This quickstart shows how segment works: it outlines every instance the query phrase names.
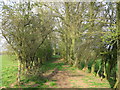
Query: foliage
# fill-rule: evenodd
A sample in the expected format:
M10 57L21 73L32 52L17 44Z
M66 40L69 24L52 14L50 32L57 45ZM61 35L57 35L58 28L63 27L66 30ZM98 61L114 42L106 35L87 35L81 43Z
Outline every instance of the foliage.
M1 27L2 34L6 40L11 46L15 52L20 63L18 69L18 77L20 77L21 66L25 74L30 74L32 70L32 74L40 74L39 68L43 69L42 68L43 62L49 60L53 54L59 54L64 61L72 66L79 68L83 68L83 70L90 70L89 72L98 74L102 73L102 75L106 77L109 82L112 78L119 83L120 81L120 77L118 73L118 80L117 77L116 66L119 72L119 66L120 68L119 61L119 40L120 14L119 1L118 3L104 2L87 2L89 3L81 2L73 2L53 3L49 3L35 2L27 1L29 2L13 3L9 5L3 3L2 8L2 29ZM120 85L115 84L116 87Z

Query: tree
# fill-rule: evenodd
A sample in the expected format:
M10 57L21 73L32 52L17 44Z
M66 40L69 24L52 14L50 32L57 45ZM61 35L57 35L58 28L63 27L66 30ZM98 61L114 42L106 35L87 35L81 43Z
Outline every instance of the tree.
M114 87L115 89L117 86L119 90L120 88L120 2L118 2L116 3L117 7L116 5L117 13L117 64L118 74L117 72L118 76L117 74L118 78Z
M36 3L32 3L29 1L27 2L18 3L14 4L14 3L11 5L3 5L2 16L2 30L1 28L2 34L6 40L11 46L15 52L17 56L19 64L18 69L18 83L20 83L21 68L23 68L24 72L27 74L28 74L32 71L31 70L35 72L37 71L36 69L39 69L39 65L34 65L34 63L39 63L39 62L36 57L36 54L38 49L44 42L48 35L49 34L52 32L53 26L52 24L53 20L50 16L51 13L46 9L42 8L41 4L39 3L37 4L40 4L39 12L36 15L33 10ZM37 66L38 66L38 68L36 68ZM35 66L35 69L34 68Z

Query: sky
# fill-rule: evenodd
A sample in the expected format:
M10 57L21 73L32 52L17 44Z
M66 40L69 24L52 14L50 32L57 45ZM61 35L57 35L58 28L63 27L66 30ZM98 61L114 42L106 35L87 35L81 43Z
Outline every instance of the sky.
M0 33L0 52L3 51L4 51L3 46L3 45L5 41L5 40Z
M5 41L6 41L1 34L1 30L0 33L0 52L5 50L3 44L4 46Z

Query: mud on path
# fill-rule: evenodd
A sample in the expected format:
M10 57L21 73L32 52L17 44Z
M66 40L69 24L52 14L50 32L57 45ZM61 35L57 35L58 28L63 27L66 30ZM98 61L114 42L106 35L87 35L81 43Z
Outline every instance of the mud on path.
M57 67L50 71L49 71L45 74L43 75L48 78L49 81L44 84L49 86L49 88L108 88L110 87L108 82L105 80L101 81L99 77L95 77L95 76L89 73L84 72L84 71L73 68L68 65L63 65L61 70L60 71ZM59 60L59 61L52 62L55 63L61 63L62 61L63 60Z

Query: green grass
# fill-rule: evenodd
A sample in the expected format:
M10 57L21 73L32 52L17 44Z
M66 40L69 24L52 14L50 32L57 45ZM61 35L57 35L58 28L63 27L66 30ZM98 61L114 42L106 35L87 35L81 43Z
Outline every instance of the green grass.
M58 58L62 57L58 55L54 55L54 56L51 57L53 58Z
M15 82L16 81L17 71L17 61L15 61L16 57L15 56L1 55L0 58L2 58L2 86L9 87L9 85Z
M54 86L58 84L54 82L52 80L50 83L50 86Z
M47 61L49 62L44 63L44 65L42 65L42 67L40 69L41 72L45 72L49 70L53 70L54 68L58 68L58 70L62 70L63 69L62 65L63 67L64 63L52 63L52 61ZM54 60L53 59L53 61L54 61Z
M102 87L111 88L111 87L107 80L104 80L104 82L100 83L101 81L100 82L94 78L98 78L99 77L90 76L86 76L88 77L81 79L91 87L94 86L98 87ZM89 81L90 80L92 81Z
M15 61L16 57L15 56L11 56L3 55L4 56L0 56L1 59L2 57L2 62L0 60L0 63L2 63L2 87L4 86L6 87L10 87L10 85L16 81L17 71L17 64L18 66L16 59ZM21 82L25 83L22 86L21 84L21 88L49 88L49 86L54 87L54 89L57 85L56 81L55 83L56 80L49 81L48 79L40 77L32 76L28 77L22 76ZM63 69L65 68L61 66L65 65L65 64L60 62L58 63L53 63L53 61L57 60L54 58L58 58L58 56L53 56L54 59L52 60L50 60L44 63L40 69L40 71L45 72L49 71L50 70L55 70L53 69L58 68L58 70L66 70L76 73L76 71L78 68L72 67L68 66L70 67L65 67L67 69ZM106 83L107 81L103 83L99 83L99 82L94 80L94 78L95 78L97 77L85 76L87 77L82 80L90 86L96 86L110 88L110 87L109 83ZM35 84L37 84L37 86L35 87L31 87L31 85L24 85L29 83L32 82ZM49 85L45 85L46 82L50 82L50 84ZM72 81L76 81L74 80L69 80ZM71 83L74 85L74 82ZM17 87L19 86L15 86L13 87ZM93 81L88 81L91 80Z
M2 67L2 87L7 87L9 88L11 84L12 84L16 81L17 75L17 69L18 71L17 66L18 64L15 56L14 56L2 55L4 56L0 56L1 59L2 57L2 63L1 61ZM21 78L21 82L23 82L25 84L32 82L36 83L34 84L40 84L34 88L47 88L50 86L43 84L46 82L50 82L45 78L44 78L33 76L28 77L22 76ZM47 72L49 70L53 70L54 68L58 68L60 70L64 69L62 67L63 64L64 66L64 63L51 63L57 59L53 59L53 60L48 61L44 63L40 69L40 71ZM31 85L21 85L21 88L32 88ZM56 84L53 80L50 84L51 86L55 86ZM54 56L54 58L58 58L58 56ZM15 86L13 87L17 87L19 86Z
M68 66L70 67L65 68L68 70L74 73L77 71L74 71L78 69L79 68Z
M12 55L14 56L2 55L0 57L2 57L2 65L3 69L4 67L17 66L17 60L15 60L16 58L16 56Z

